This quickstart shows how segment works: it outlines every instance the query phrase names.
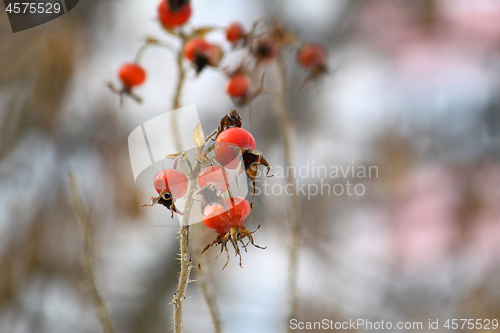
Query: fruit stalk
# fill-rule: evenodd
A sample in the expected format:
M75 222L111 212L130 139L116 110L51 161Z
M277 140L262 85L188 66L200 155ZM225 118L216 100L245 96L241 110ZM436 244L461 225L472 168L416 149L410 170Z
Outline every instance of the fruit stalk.
M84 234L84 245L83 256L85 273L90 284L90 290L95 308L99 318L102 328L105 333L114 333L113 325L107 308L104 302L97 284L96 279L95 269L93 261L93 236L91 230L91 224L89 215L85 209L81 198L78 192L77 181L75 176L70 171L69 176L71 191L71 200L76 215Z
M297 310L297 283L298 261L298 251L300 244L300 236L301 232L300 219L301 215L300 208L300 203L296 188L296 179L294 173L287 173L286 181L287 187L291 187L293 195L289 196L287 213L289 214L287 218L291 228L291 241L289 251L288 288L289 302L290 306L289 313L289 319L296 318ZM283 143L285 164L287 168L293 165L293 127L288 110L286 101L287 83L286 72L282 57L281 56L276 58L277 75L278 83L280 90L275 109L281 126L281 131Z
M181 47L178 51L176 55L176 61L178 73L177 84L175 89L174 96L172 104L172 109L175 110L181 107L180 97L181 97L186 75L185 70L183 64L183 52L186 41L186 37L181 33L178 34L181 40ZM177 112L173 112L171 127L172 133L173 133L177 152L182 150L180 143L180 136L178 128Z

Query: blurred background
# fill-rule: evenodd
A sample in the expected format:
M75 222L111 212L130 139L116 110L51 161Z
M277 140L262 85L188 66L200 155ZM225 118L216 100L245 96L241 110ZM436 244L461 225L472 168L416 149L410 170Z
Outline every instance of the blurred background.
M366 319L373 321L423 321L440 319L440 332L446 318L500 319L500 2L493 0L357 0L265 1L193 0L190 24L223 26L239 20L248 30L253 22L263 16L277 18L293 33L328 46L330 75L299 89L305 74L295 63L295 47L283 52L288 68L290 110L296 131L295 165L377 166L378 177L350 180L367 188L363 196L301 195L302 225L298 281L299 321ZM128 155L127 136L140 123L170 110L177 76L174 56L168 49L151 47L141 60L149 79L135 91L145 100L140 105L129 99L120 108L118 97L107 89L106 82L118 82L116 72L122 63L132 61L146 34L170 40L156 20L157 1L84 1L63 17L27 31L12 35L3 4L0 15L0 332L17 333L102 332L82 265L83 237L69 199L68 169L77 176L82 198L91 215L95 236L97 280L118 332L129 333L170 332L173 297L177 280L178 224L163 207L141 208L156 192L135 186ZM205 254L204 265L226 332L284 332L288 325L287 280L289 230L285 195L260 195L246 225L251 230L262 224L254 239L267 250L251 248L243 256L243 270L234 258L223 272L224 256L214 261L217 249ZM234 104L225 93L226 76L209 68L198 77L190 69L181 105L196 104L205 132L211 131ZM283 153L273 96L260 96L252 105L252 123L248 118L248 108L241 109L245 127L254 134L259 148L273 166L283 166ZM185 332L212 332L211 317L197 282L190 284L184 312ZM199 223L192 228L193 260L199 260L199 249L216 235ZM350 177L337 179L301 178L299 184L345 183ZM223 32L214 32L207 39L223 43ZM283 183L284 179L276 176L268 184Z

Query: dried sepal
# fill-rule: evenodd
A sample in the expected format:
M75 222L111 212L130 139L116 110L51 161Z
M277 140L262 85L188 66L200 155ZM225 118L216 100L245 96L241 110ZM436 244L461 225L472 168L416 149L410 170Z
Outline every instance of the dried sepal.
M175 36L179 36L179 35L176 30L175 28L167 26L168 25L162 24L161 25L165 30L166 31L171 34ZM161 24L161 21L160 22Z
M226 129L232 127L242 127L242 120L240 116L237 111L238 110L232 109L231 109L228 114L224 115L221 119L217 132L214 139L216 139L219 134Z
M120 99L120 105L123 106L124 98L126 96L130 97L138 103L142 103L142 98L136 94L132 91L132 88L128 87L125 86L120 89L117 88L113 83L109 82L108 81L107 85L110 90L114 93L119 95Z
M269 175L271 170L271 166L270 165L262 153L261 151L255 150L242 149L238 147L229 147L238 155L240 152L242 156L242 160L238 165L236 170L235 177L236 184L239 189L239 183L238 179L241 174L244 170L249 179L252 181L253 189L253 196L250 205L253 209L253 202L255 198L256 192L256 177L258 173L258 168L260 164L266 167L266 177L270 178L274 175Z
M175 200L170 194L166 192L162 192L159 196L155 197L152 197L152 200L151 204L146 204L142 205L142 207L151 206L158 204L164 205L167 209L171 210L171 216L173 219L174 213L176 213L180 215L186 216L186 214L185 214L176 208L175 204Z
M183 151L185 152L177 153L175 153L169 154L164 157L167 159L175 159L180 156L181 156L182 160L184 161L187 156L187 152Z
M200 153L196 154L195 159L198 162L203 166L201 167L208 166L212 165L212 164L208 156L207 157L208 152L202 152L204 153Z
M235 256L240 256L240 267L242 267L242 259L240 249L238 243L239 241L245 250L249 244L252 244L255 248L265 249L268 247L262 247L256 244L255 243L252 234L256 232L260 229L260 224L255 231L251 232L246 229L245 226L240 225L240 226L235 225L230 227L230 231L224 234L217 235L216 239L210 243L205 246L200 255L202 255L207 251L214 246L221 245L221 249L219 255L217 255L216 259L225 251L227 254L227 260L225 264L222 269L226 269L224 268L229 264L230 258L228 247L228 243L232 244L235 251ZM243 240L248 238L248 242L245 244ZM197 266L201 267L200 265Z
M300 85L300 89L303 89L309 82L318 80L320 78L330 73L327 66L326 65L322 65L312 69L308 72L306 76L303 80Z
M245 165L240 160L240 164L239 162L235 172L235 182L237 186L238 190L240 188L239 185L239 177L245 170ZM241 154L241 149L237 148L240 152Z
M194 30L192 34L192 37L199 37L204 38L206 34L207 34L217 29L214 27L206 26L208 27L200 27Z
M196 191L194 195L197 196L201 196L201 212L204 217L204 212L206 207L210 205L217 204L221 205L225 210L230 217L229 211L226 205L219 188L212 184L210 184Z
M275 26L270 29L270 34L279 44L282 48L285 47L289 46L293 44L297 41L297 37L292 33L284 28L281 24L276 24Z

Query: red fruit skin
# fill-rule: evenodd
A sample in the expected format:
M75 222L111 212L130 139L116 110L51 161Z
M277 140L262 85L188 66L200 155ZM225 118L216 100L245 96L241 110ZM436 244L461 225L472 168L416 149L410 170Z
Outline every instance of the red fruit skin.
M190 18L191 14L191 8L190 4L186 4L181 7L178 11L172 11L169 7L168 0L163 0L159 3L158 10L158 15L161 22L166 28L172 28L183 25Z
M215 205L207 206L204 212L203 223L210 229L216 231L219 235L229 232L231 226L244 226L244 222L250 213L251 209L249 202L245 199L240 197L232 197L224 199L229 212L229 216L222 205Z
M237 97L241 98L245 97L248 93L250 86L250 79L247 75L243 74L237 74L233 76L230 79L226 88L228 95L234 98Z
M192 62L195 60L195 56L197 55L204 54L210 49L211 45L202 38L194 38L189 40L186 44L184 48L184 57L188 59L188 60Z
M221 192L225 192L228 188L230 183L230 176L227 170L220 166L209 166L200 171L198 178L198 185L202 188L210 184L214 184L219 188Z
M216 46L207 42L207 41L202 38L197 38L192 39L187 42L184 48L184 57L188 59L189 61L193 62L196 60L196 56L205 56L211 62L215 62L217 57L217 53L218 51Z
M226 29L226 39L233 44L237 42L245 36L245 33L243 27L238 23L234 22L229 25Z
M300 47L297 53L297 60L299 64L303 67L307 69L312 69L320 67L325 66L328 58L328 51L323 45L310 43L304 45Z
M244 129L239 127L231 127L221 132L217 137L215 145L215 154L218 161L221 165L228 169L236 169L239 164L239 160L236 153L231 148L231 146L237 146L243 149L254 150L256 149L256 145L255 140L251 133Z
M231 224L227 219L222 218L223 214L227 215L226 210L220 205L211 205L206 207L204 212L203 221L206 227L217 232L218 235L222 234L226 234L230 230Z
M118 75L120 79L125 86L129 88L140 85L145 81L146 77L146 73L143 68L136 64L132 63L126 63L120 67Z
M241 197L232 197L224 199L224 200L229 212L230 216L226 213L222 215L222 218L230 222L232 226L234 225L243 226L246 219L249 215L251 211L251 207L248 201Z
M158 194L165 193L170 193L173 198L177 199L182 197L187 192L188 184L188 180L185 174L181 172L174 169L163 169L156 174L154 178L154 186Z

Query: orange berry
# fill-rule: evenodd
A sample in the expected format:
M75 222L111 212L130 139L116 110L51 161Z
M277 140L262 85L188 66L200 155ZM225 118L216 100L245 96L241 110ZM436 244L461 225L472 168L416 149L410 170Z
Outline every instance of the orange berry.
M161 22L166 28L171 28L176 27L182 25L190 18L191 12L191 7L188 1L180 1L180 3L176 3L175 1L163 0L159 3L158 10L158 15Z
M131 88L141 84L145 81L146 77L146 73L143 68L138 65L134 63L126 63L120 67L118 75L120 79L127 88Z
M184 57L194 64L199 73L206 65L213 66L218 66L219 63L222 57L222 51L219 46L214 45L209 43L202 38L197 37L192 39L187 42L185 46L183 51Z
M307 43L300 47L297 53L297 60L299 64L303 67L307 69L312 69L325 68L328 57L328 51L323 45L311 43Z
M233 76L230 79L226 88L228 95L234 98L238 97L242 98L246 96L249 90L250 86L250 79L247 75L243 74L237 74Z
M243 27L238 23L234 22L236 23L231 23L226 29L226 36L227 40L233 43L237 43L240 39L244 38L245 35Z

